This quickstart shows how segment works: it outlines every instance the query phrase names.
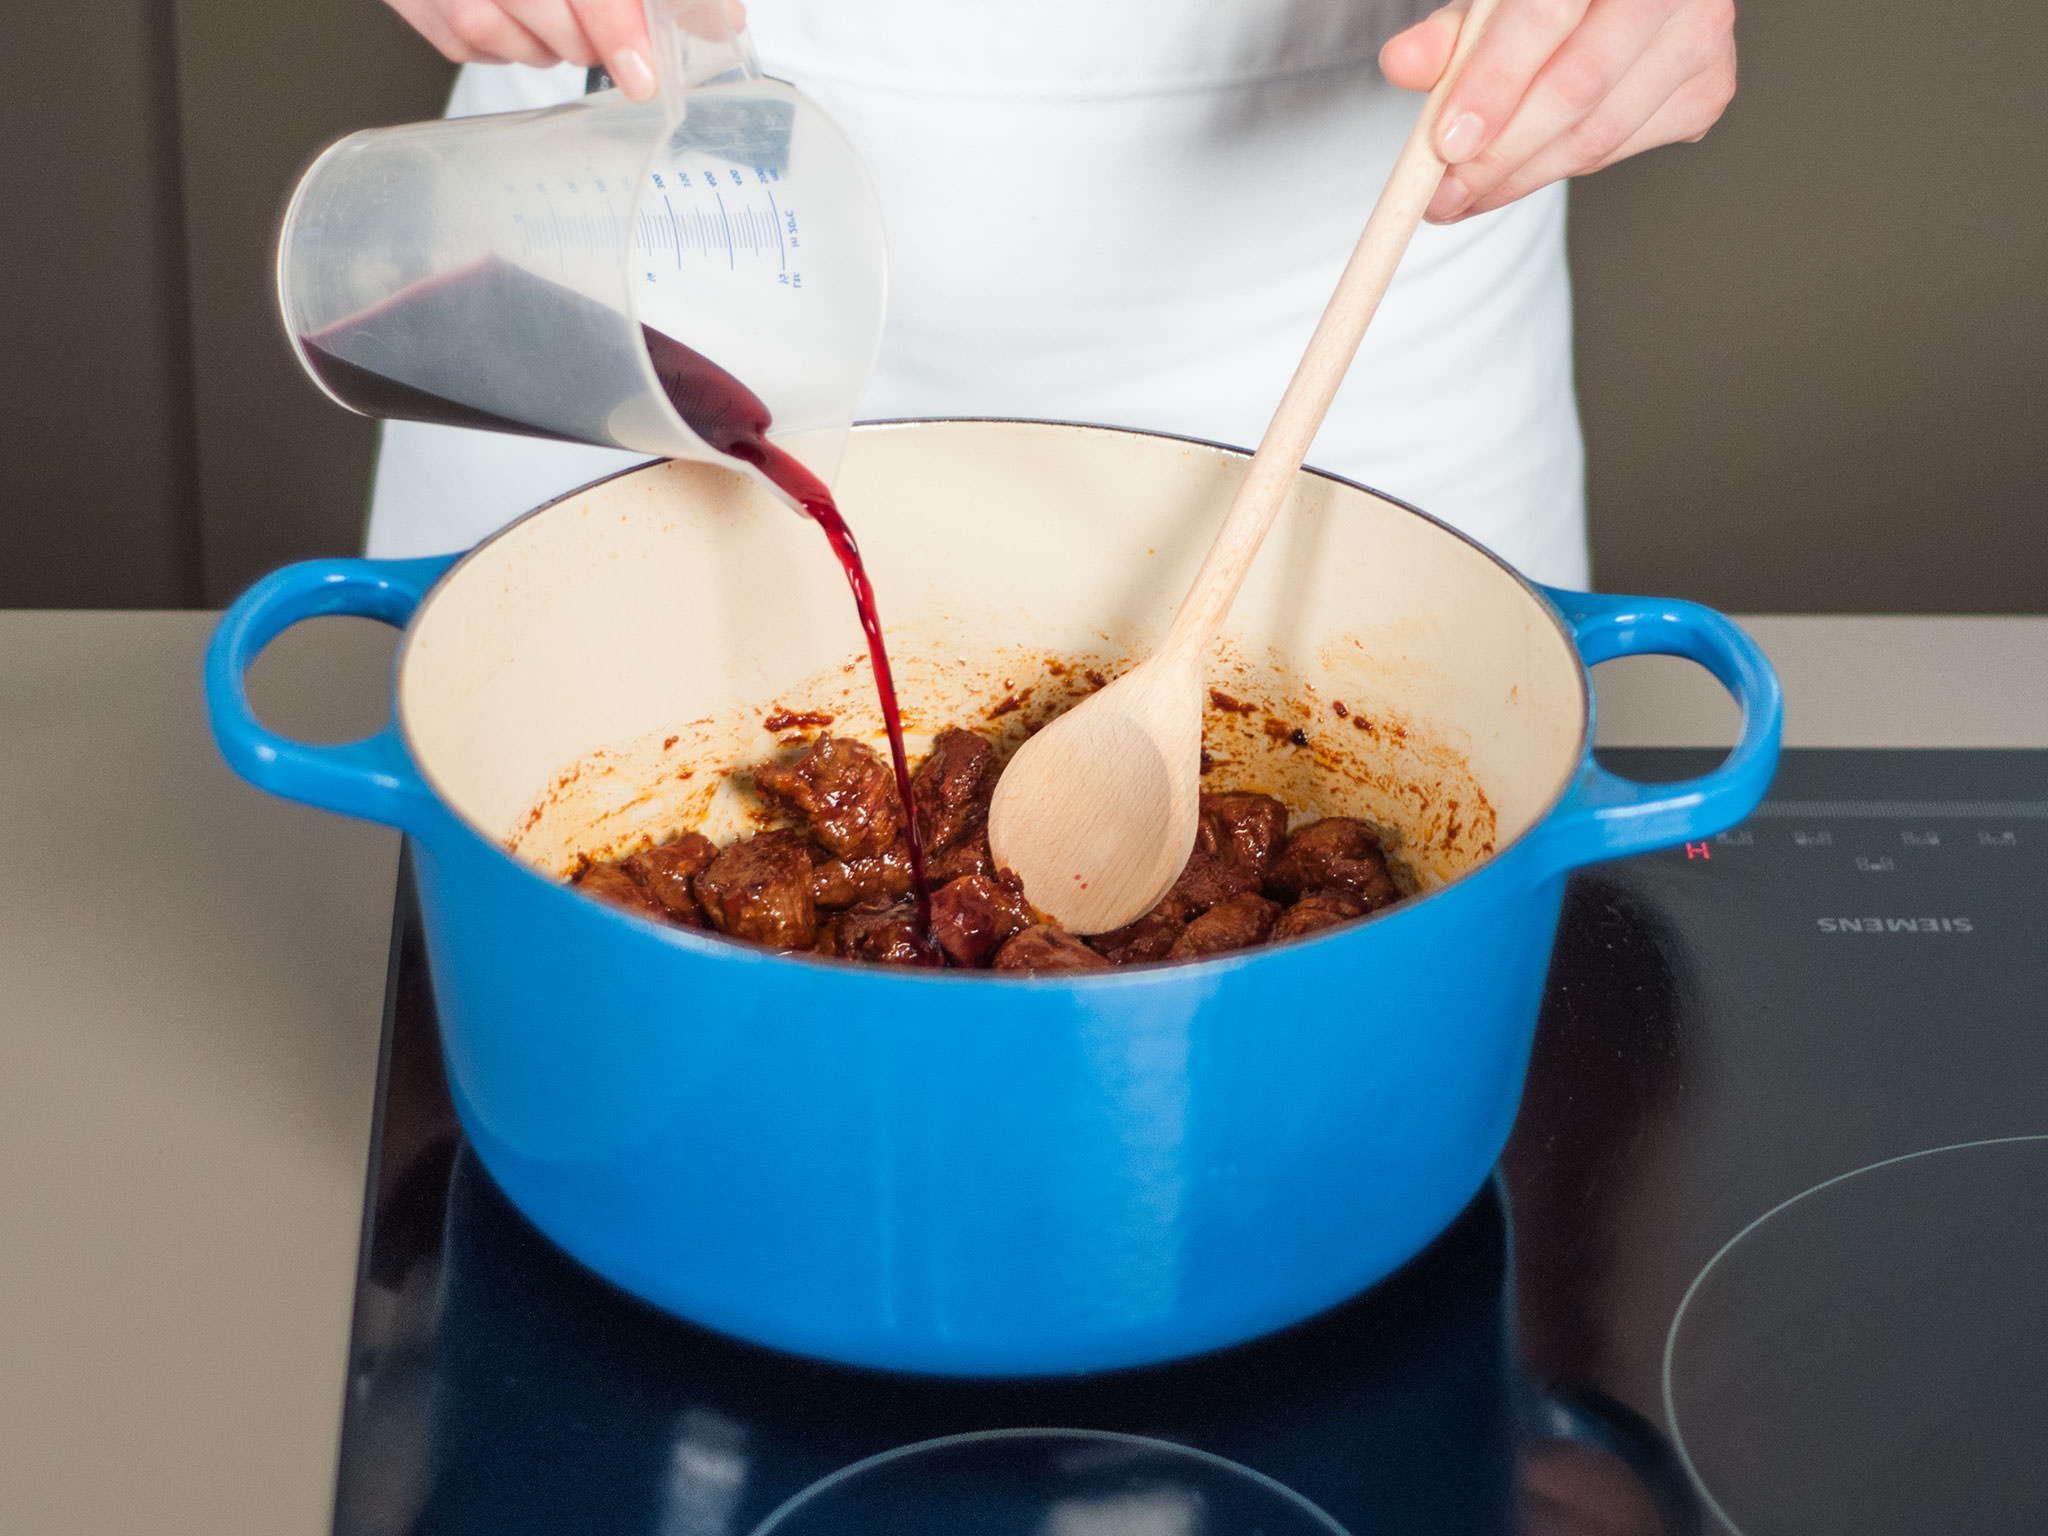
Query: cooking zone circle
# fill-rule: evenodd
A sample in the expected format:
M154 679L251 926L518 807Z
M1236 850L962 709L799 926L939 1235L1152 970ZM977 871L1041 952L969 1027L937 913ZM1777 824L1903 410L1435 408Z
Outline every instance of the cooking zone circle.
M891 1536L1219 1536L1347 1536L1344 1527L1305 1498L1274 1479L1220 1456L1148 1437L1102 1431L1046 1428L990 1431L946 1437L898 1448L842 1469L795 1495L758 1526L752 1536L837 1536L849 1532L887 1532Z
M1679 1455L1721 1527L1744 1536L2012 1533L2048 1531L2048 1479L2038 1471L2048 1435L2048 1135L1978 1141L1904 1155L1838 1176L1773 1208L1731 1239L1691 1283L1667 1334L1663 1375L1665 1407Z

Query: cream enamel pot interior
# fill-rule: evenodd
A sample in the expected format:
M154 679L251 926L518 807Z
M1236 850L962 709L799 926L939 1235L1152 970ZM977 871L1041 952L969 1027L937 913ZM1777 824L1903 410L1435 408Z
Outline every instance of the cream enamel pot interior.
M327 561L292 567L260 582L224 618L207 665L215 732L235 769L275 792L402 827L411 835L451 1086L466 1132L487 1169L543 1232L612 1281L688 1319L773 1346L861 1364L946 1373L1029 1374L1132 1364L1225 1345L1306 1317L1380 1278L1420 1249L1480 1188L1513 1122L1565 873L1593 859L1712 834L1754 806L1775 762L1780 701L1763 656L1728 620L1689 604L1541 592L1444 525L1363 489L1306 471L1229 619L1213 671L1212 786L1276 792L1298 816L1349 811L1388 826L1418 898L1350 928L1194 965L1039 978L885 970L775 955L625 915L560 884L578 852L616 852L687 825L746 826L743 768L780 748L762 721L773 710L830 712L834 730L880 736L853 606L821 536L738 473L677 462L610 478L539 510L458 561ZM965 722L1009 738L1157 635L1247 461L1212 445L1095 428L995 421L870 425L855 432L838 489L872 572L914 739ZM1587 663L1637 651L1688 655L1712 669L1744 705L1743 740L1716 772L1681 785L1632 786L1591 765ZM333 611L404 623L392 729L361 743L320 747L275 736L250 714L241 677L264 644L299 618Z

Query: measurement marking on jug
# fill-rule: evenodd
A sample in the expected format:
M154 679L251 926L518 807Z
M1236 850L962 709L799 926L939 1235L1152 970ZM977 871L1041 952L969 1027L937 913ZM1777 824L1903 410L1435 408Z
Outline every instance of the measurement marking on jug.
M566 239L560 214L554 203L549 189L543 184L541 190L546 205L550 231L554 242L558 267L567 267Z
M782 218L773 196L772 190L765 190L771 212L771 217L777 240L778 250L781 260L781 270L787 272L787 248L782 236Z
M721 194L714 189L714 197L718 207L721 219L724 223L728 258L730 270L736 266L736 256L729 218Z
M675 251L675 259L678 270L682 268L682 238L681 229L672 203L664 190L663 202L668 211Z

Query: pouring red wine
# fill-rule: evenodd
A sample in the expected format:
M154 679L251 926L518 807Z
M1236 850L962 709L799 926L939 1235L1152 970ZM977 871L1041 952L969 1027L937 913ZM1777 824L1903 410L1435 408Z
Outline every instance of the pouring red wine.
M640 382L616 365L617 348L602 343L617 329L617 312L493 256L457 272L419 282L346 320L299 338L310 366L338 399L363 413L570 440L606 441L603 423L617 404L639 392ZM853 534L826 486L798 460L768 439L772 418L767 405L732 374L670 336L642 325L643 342L665 393L680 417L713 449L753 466L819 525L846 576L859 614L888 740L917 906L919 960L936 965L925 851L915 815L899 705L872 586ZM447 338L489 334L493 363L487 379L447 346ZM583 424L582 431L548 432L524 424L537 418Z

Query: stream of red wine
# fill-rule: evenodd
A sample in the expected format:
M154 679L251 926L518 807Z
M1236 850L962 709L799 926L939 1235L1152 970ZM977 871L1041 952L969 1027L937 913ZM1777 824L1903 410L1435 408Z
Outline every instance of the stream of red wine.
M767 439L771 416L765 404L730 374L672 338L643 325L643 336L658 377L679 415L712 447L750 464L793 499L820 526L849 583L864 633L903 812L921 935L930 934L930 899L922 835L916 818L898 700L872 586L851 529L825 485L796 458Z
M617 316L569 290L493 258L457 272L418 283L372 309L300 339L310 365L339 400L362 412L543 436L557 435L523 425L522 390L553 389L548 419L560 419L561 389L573 389L577 417L601 423L614 403L639 389L636 377L596 360ZM897 695L872 587L853 534L827 488L798 459L768 440L772 417L766 405L732 374L666 334L642 326L646 349L669 400L686 423L713 448L749 464L798 503L820 527L845 574L859 614L888 740L912 871L921 935L930 935L930 899L922 834L917 824ZM486 376L511 393L498 411L451 399L451 384ZM467 336L488 360L488 370L450 351ZM937 950L925 938L928 959L938 964Z

